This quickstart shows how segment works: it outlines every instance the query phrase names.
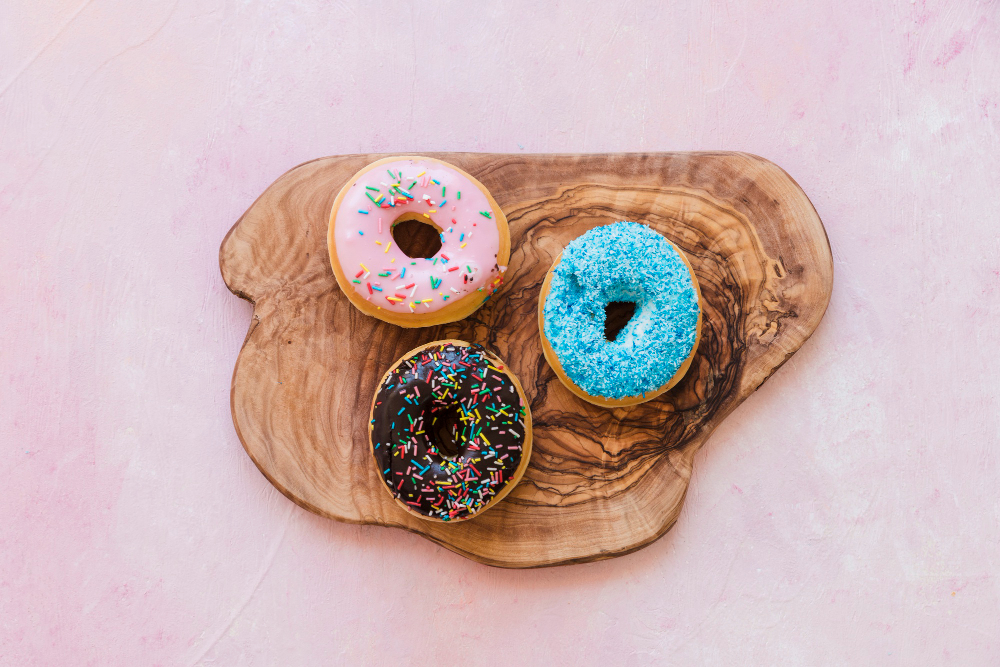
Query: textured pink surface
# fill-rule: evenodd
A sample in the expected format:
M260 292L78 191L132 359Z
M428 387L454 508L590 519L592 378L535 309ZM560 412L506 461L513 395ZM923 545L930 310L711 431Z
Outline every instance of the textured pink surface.
M969 0L669 3L439 3L3 0L0 9L0 462L0 663L7 664L593 664L997 664L1000 660L1000 449L1000 244L996 239L1000 213L1000 5ZM811 197L826 225L836 260L836 287L826 319L813 339L723 425L699 455L686 506L671 534L635 555L595 564L521 573L486 568L404 532L337 524L299 510L269 485L242 451L229 418L229 380L252 308L226 291L217 268L218 245L229 227L263 189L290 166L322 155L361 151L595 151L740 149L768 157L789 171Z

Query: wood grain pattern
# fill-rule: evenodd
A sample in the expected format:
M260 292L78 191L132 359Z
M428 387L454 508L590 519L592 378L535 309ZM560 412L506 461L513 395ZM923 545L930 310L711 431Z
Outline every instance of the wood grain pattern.
M266 190L230 231L219 250L222 275L233 293L254 303L253 319L234 371L231 398L234 423L245 449L265 476L288 497L306 509L342 521L399 527L416 532L474 560L505 567L534 567L602 559L631 552L662 536L676 521L690 478L693 455L719 423L796 351L820 323L832 290L832 256L823 226L807 197L783 170L757 156L733 153L534 155L430 153L478 177L507 213L513 250L506 285L484 307L463 321L424 329L404 329L362 315L337 287L326 251L328 211L345 180L381 154L323 158L292 169ZM603 409L578 399L562 385L542 356L536 314L540 286L550 265L569 241L595 226L622 219L639 220L653 226L686 252L698 276L704 307L702 339L689 372L677 386L656 399L630 408ZM508 361L526 391L534 421L534 452L523 480L505 500L480 517L458 524L427 523L407 514L382 490L369 455L365 417L376 383L401 354L424 343L448 337L482 343Z

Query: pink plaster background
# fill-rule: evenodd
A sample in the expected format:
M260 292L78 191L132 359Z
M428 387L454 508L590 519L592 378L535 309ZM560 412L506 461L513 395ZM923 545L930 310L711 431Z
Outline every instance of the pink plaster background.
M1000 663L1000 240L1000 3L968 0L777 2L327 2L300 0L2 0L0 15L0 665L632 664L779 664L994 665ZM252 308L225 290L216 257L224 233L262 190L289 167L319 156L346 152L444 150L558 152L740 149L763 155L787 169L810 196L826 225L836 261L836 286L826 319L813 339L723 425L699 455L686 505L672 533L635 555L595 564L521 573L485 568L404 532L336 524L301 511L267 484L240 447L229 414L229 380Z

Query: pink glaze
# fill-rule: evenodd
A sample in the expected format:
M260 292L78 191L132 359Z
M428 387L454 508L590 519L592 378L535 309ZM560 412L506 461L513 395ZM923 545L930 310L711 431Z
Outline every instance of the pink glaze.
M423 311L434 312L477 290L484 300L498 287L506 267L497 264L500 241L495 212L483 191L464 174L439 162L417 159L403 159L385 163L363 174L344 194L334 221L337 258L355 292L383 309L399 313ZM412 258L403 253L392 239L391 227L403 214L419 214L421 221L432 223L441 231L442 248L432 258Z

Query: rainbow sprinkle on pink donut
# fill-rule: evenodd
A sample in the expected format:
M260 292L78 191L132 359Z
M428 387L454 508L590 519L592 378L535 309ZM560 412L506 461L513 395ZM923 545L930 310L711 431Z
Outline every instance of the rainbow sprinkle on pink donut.
M382 308L397 313L434 312L461 298L478 292L486 300L501 285L506 267L497 264L501 238L494 218L495 212L485 193L463 173L440 162L422 159L401 159L382 164L364 173L344 192L334 220L334 229L337 259L356 294ZM436 226L440 232L442 248L431 258L410 258L393 242L392 225L405 214Z

